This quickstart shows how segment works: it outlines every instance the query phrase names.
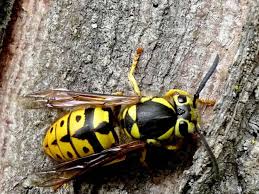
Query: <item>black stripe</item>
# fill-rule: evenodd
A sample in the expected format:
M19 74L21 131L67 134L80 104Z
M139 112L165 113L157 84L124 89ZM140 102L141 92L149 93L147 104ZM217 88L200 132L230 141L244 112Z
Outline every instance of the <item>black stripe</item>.
M88 135L87 139L92 146L94 151L95 151L95 153L99 152L103 150L104 150L104 149L98 140L93 130L95 130L93 126L94 114L94 110L96 110L92 108L90 109L86 109L85 112L85 116L86 120L85 123L88 127L87 132L88 130Z
M68 117L67 124L67 134L70 138L70 119L72 112L71 112ZM81 157L78 152L77 152L75 147L71 139L71 137L69 142L71 146L78 158L80 158Z
M112 133L115 140L115 144L118 144L119 143L119 139L117 134L114 128L115 124L116 125L114 121L115 121L114 117L115 117L111 109L112 108L103 108L103 110L108 112L109 116L109 128ZM116 115L119 115L120 107L116 110L114 111L117 111Z
M49 147L47 148L51 154L51 155L48 155L51 156L53 158L55 157L55 154L52 153ZM52 156L53 156L53 157Z
M50 144L53 145L57 145L57 140L56 139Z
M65 142L70 142L70 136L67 134L61 138L60 141Z
M131 133L132 127L135 122L129 114L128 109L124 119L124 126L128 133L131 135Z
M98 125L98 126L93 130L102 134L108 135L111 131L112 133L112 134L115 140L115 143L119 143L119 139L115 131L113 126L111 124L104 121Z
M103 150L105 150L104 149L98 140L95 134L95 130L93 127L94 112L94 108L87 108L89 109L85 109L85 122L83 127L77 130L73 136L72 137L82 140L88 140L88 141L93 148L94 152L97 153Z
M88 130L93 129L93 124L94 114L94 110L96 109L92 108L85 109L85 113L84 111L85 116L85 120L84 127L85 127L89 128L90 129Z
M89 108L85 110L85 122L83 127L77 130L75 134L72 136L75 138L83 140L88 140L88 141L93 148L94 152L97 153L103 150L105 150L104 149L99 141L96 136L95 132L108 135L111 130L112 133L116 143L118 143L119 140L117 135L112 125L108 122L101 122L95 129L93 126L94 114L94 110L96 109L90 108ZM108 118L111 119L111 118L112 117Z
M179 126L179 131L182 136L187 136L188 134L188 125L186 121L180 121Z
M119 139L117 134L114 128L111 129L113 130L111 130L114 138L115 140L115 144L119 144Z
M112 128L112 125L109 123L105 121L101 122L94 130L96 132L98 132L105 135L108 135Z

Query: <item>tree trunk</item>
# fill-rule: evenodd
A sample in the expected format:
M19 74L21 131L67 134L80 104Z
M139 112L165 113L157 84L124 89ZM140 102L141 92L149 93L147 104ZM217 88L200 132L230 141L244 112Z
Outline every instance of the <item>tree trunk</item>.
M132 94L131 89L128 83L127 75L136 47L145 48L135 75L144 94L160 95L172 88L180 88L193 94L212 63L217 53L220 57L220 64L202 92L200 97L215 99L217 103L214 109L208 108L202 112L203 124L203 131L217 159L220 170L220 179L214 178L209 158L203 146L198 149L193 158L192 165L171 169L159 169L150 173L139 169L132 172L119 173L109 179L100 177L102 181L95 183L80 181L81 187L76 188L76 192L87 193L193 193L259 193L259 169L258 165L259 147L257 134L259 133L259 89L258 85L259 79L259 2L255 0L247 1L175 1L171 0L151 1L98 1L71 1L23 0L14 2L12 16L7 28L0 58L1 68L1 88L0 151L1 155L0 172L0 193L50 193L52 189L31 187L24 183L24 179L33 172L48 168L54 165L42 152L41 143L45 130L58 115L58 111L46 109L27 110L20 102L20 97L31 92L51 88L64 88L80 91L108 93L125 90L125 94ZM73 193L75 187L71 185L61 188L57 193Z
M3 41L5 33L5 32L8 33L8 30L6 30L7 25L10 20L10 16L12 12L12 10L11 12L13 6L14 0L1 0L0 3L0 42L1 48L0 46L0 51L1 53Z

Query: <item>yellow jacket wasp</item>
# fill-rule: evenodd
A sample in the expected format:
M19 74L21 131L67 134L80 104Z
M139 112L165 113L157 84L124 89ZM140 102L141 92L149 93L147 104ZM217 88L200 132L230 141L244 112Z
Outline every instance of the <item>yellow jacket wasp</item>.
M125 96L119 93L112 95L92 93L84 93L58 89L37 92L26 96L34 99L38 103L42 103L49 107L56 108L77 107L54 122L48 129L43 142L43 149L46 154L55 160L61 163L53 169L43 173L50 176L46 180L40 183L39 186L52 186L56 188L73 179L86 173L92 169L107 165L124 160L129 153L140 151L142 154L141 161L145 160L145 151L147 146L152 145L158 146L170 150L177 150L181 148L183 139L188 135L198 133L206 148L212 160L215 171L218 173L218 168L216 160L204 137L199 133L200 125L200 115L196 105L200 104L213 105L215 101L199 99L199 95L206 83L217 67L219 60L219 56L217 55L211 67L201 82L194 96L185 91L178 89L172 89L167 92L162 97L150 96L142 96L139 88L134 76L134 72L143 49L138 47L128 77L131 84L136 95L130 96ZM124 144L120 140L120 136L116 129L117 127L126 134L131 140Z

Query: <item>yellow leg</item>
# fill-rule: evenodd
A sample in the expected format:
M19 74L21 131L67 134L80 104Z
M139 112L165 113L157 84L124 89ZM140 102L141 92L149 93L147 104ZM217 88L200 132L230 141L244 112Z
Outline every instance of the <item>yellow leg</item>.
M164 96L165 98L169 98L175 95L180 95L191 96L189 93L183 90L177 89L170 89L169 92L168 90Z
M124 161L125 161L126 157L126 156L121 157L123 158L116 159L104 165L104 166L108 166L114 164Z
M184 140L180 139L177 141L177 143L170 145L165 145L164 147L168 150L178 150L182 147L183 141Z
M133 61L131 66L130 71L128 75L128 78L132 86L135 93L139 96L141 96L141 93L136 80L133 74L134 74L135 69L139 60L140 56L143 51L143 49L142 48L138 48L137 51L134 56Z
M205 99L197 99L197 102L203 105L212 106L214 106L216 102L215 100Z
M168 150L178 150L179 148L179 146L175 145L167 145L165 148Z
M148 139L146 140L147 144L158 146L161 146L160 142L154 139Z
M120 91L119 91L112 93L112 95L122 96L124 92Z
M144 168L145 167L148 168L148 164L146 162L147 149L145 148L141 153L140 162Z
M142 151L140 161L141 163L145 163L147 151L146 148Z

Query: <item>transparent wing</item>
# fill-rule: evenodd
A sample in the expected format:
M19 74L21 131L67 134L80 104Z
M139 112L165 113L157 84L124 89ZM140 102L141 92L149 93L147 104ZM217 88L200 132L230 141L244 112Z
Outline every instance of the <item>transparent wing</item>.
M146 145L144 142L138 141L134 141L129 143L120 145L89 156L71 161L65 162L58 165L54 168L34 174L29 177L31 185L42 187L51 187L55 190L76 177L83 175L93 169L106 165L110 164L116 160L120 161L124 160L126 156L132 152L140 151L144 149Z
M120 105L124 105L133 104L138 102L140 98L139 96L134 96L112 95L105 94L91 93L86 93L66 90L64 89L49 89L51 90L46 90L33 93L26 96L24 97L28 98L32 98L34 103L40 104L44 105L48 107L60 108L71 107L86 105L93 106L99 106L108 107Z

